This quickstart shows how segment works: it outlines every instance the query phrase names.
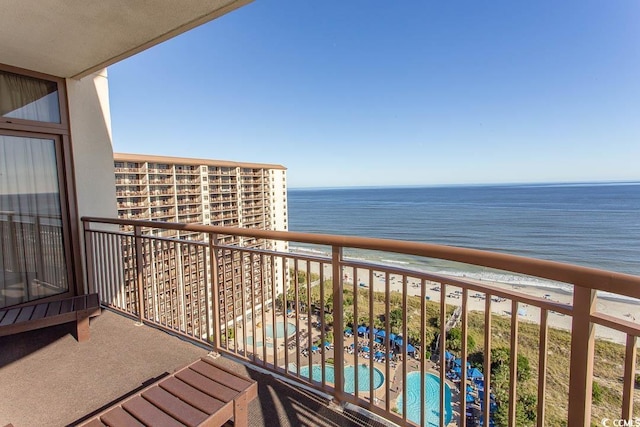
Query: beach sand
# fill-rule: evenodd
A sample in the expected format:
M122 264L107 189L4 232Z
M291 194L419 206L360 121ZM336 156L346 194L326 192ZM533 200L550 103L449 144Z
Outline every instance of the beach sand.
M567 290L556 288L517 284L507 284L495 282L474 280L457 277L452 279L461 280L494 287L536 298L543 302L552 301L572 306L573 294ZM598 295L596 306L597 312L604 313L640 325L640 301L636 303L619 299L605 295ZM570 331L573 317L556 312L549 312L548 319L549 327ZM627 337L624 333L596 325L596 337L624 345ZM519 308L519 320L540 324L540 309L535 306L520 303ZM511 300L492 301L491 309L494 314L510 316L512 308ZM472 297L477 293L470 290L467 305L469 311L485 311L485 299ZM369 270L363 269L357 269L355 280L359 287L367 288L371 287ZM420 280L408 276L406 288L408 295L421 296ZM438 283L426 282L426 295L430 301L440 302L441 292L433 289L440 287ZM403 289L402 277L398 275L390 275L389 291L401 293ZM384 275L373 273L373 288L375 292L386 292L386 288ZM343 286L353 288L353 268L345 267L343 277ZM446 302L452 305L460 306L462 302L461 295L457 297L447 297ZM447 284L446 291L447 295L456 295L456 291L462 291L457 287ZM324 280L330 279L332 275L331 266L325 264L324 271ZM312 273L319 273L318 264L313 263L311 267Z

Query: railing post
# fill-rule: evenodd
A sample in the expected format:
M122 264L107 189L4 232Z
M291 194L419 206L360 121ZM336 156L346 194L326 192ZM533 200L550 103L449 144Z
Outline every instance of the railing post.
M141 226L136 225L134 228L134 239L136 258L137 286L138 295L137 302L137 306L139 322L141 324L143 323L144 315L144 292L143 279L144 275L142 245L142 237Z
M35 252L36 272L36 276L39 280L47 282L51 282L53 278L46 277L45 274L44 262L43 253L44 248L42 244L41 225L41 220L39 215L35 215L34 224L34 233L35 245L34 249L36 253Z
M98 292L95 288L94 277L94 268L93 245L93 239L89 222L83 221L84 239L85 251L86 273L86 289L87 293ZM100 294L100 297L104 298L104 295Z
M217 244L217 234L209 233L209 259L211 264L209 269L210 273L211 294L212 302L212 311L207 306L207 326L209 333L212 333L213 337L212 343L214 352L219 352L220 346L220 328L215 316L221 315L219 298L218 267L218 260L217 251L215 247Z
M335 399L340 403L344 401L344 354L342 342L343 314L342 270L342 248L337 246L332 246L332 272L333 294L333 320L334 342L334 366L337 368L334 370L335 386ZM339 338L340 344L336 343Z
M568 427L590 427L592 395L592 381L595 335L595 328L590 318L595 309L596 291L592 289L574 285L573 306L573 313L571 339L570 371L568 417Z

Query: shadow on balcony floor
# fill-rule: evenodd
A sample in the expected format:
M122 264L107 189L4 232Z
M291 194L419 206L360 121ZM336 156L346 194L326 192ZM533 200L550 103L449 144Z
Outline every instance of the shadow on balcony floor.
M207 350L153 328L144 326L137 326L133 320L109 311L103 311L102 315L91 321L91 340L80 344L72 337L73 324L68 324L0 338L0 426L10 423L17 427L72 425L113 402L208 353ZM249 409L249 423L253 426L353 426L375 425L370 420L334 411L324 399L278 380L270 375L259 373L229 359L220 357L216 360L231 369L256 379L259 385L258 398L251 403Z

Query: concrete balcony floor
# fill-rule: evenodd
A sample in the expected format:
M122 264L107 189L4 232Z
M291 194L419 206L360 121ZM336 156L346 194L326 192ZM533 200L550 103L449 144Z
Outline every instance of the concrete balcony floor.
M134 320L103 309L102 315L91 320L91 340L79 344L72 335L73 325L67 324L0 338L0 427L12 422L15 427L74 425L108 405L147 385L156 379L208 354L208 350L148 326L138 326ZM219 357L218 362L257 381L259 386L258 397L249 406L249 425L254 426L360 426L380 424L347 411L340 411L323 398L281 381L273 376L257 372L227 358Z

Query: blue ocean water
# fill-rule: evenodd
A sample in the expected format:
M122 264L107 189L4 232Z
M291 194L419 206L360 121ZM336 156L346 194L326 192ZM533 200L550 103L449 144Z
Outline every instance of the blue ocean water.
M640 183L616 184L570 184L362 188L326 189L290 189L288 194L289 230L294 231L375 237L431 243L480 249L563 262L636 275L640 275ZM423 260L400 255L352 251L348 256L404 265L427 271L484 278L513 283L514 277L490 277L470 267L455 266L448 262ZM292 244L292 248L300 247L305 245Z

